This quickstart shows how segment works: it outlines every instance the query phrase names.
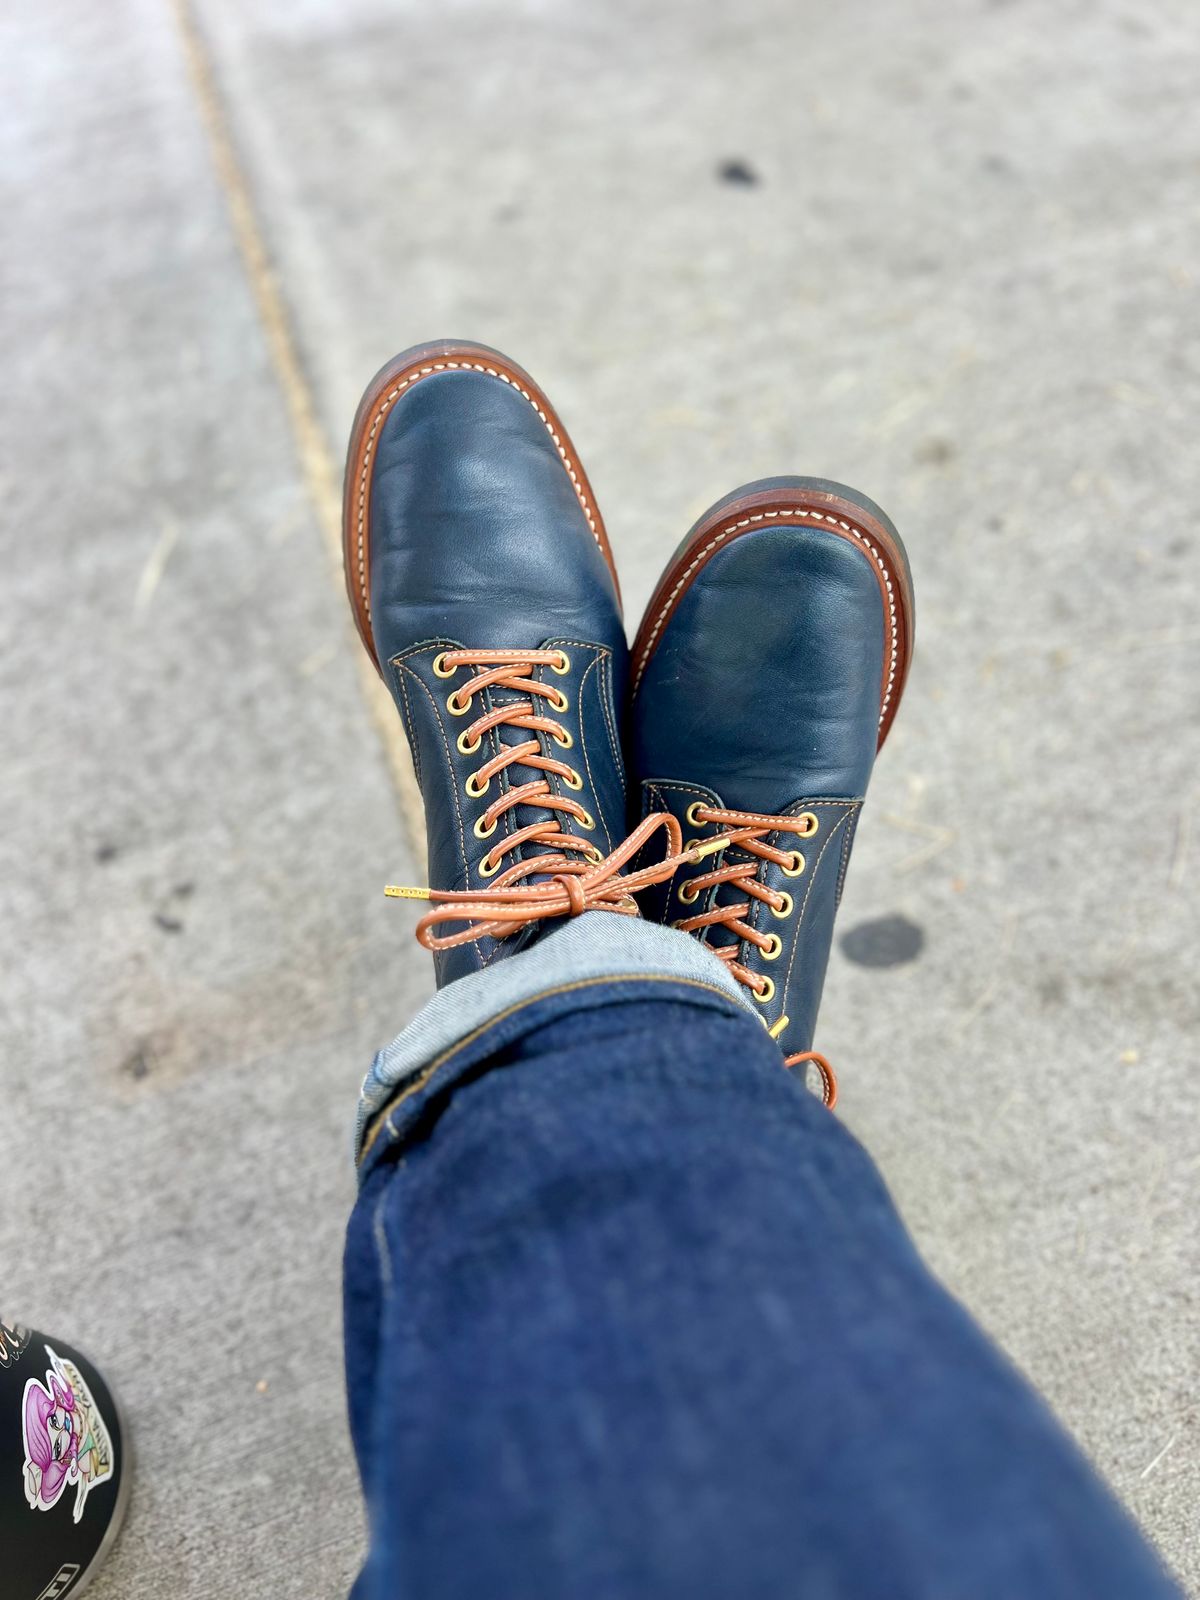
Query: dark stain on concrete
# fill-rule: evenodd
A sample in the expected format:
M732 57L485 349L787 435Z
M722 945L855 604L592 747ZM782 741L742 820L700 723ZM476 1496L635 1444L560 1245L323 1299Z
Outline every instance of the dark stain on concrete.
M844 955L857 964L870 968L883 968L899 966L915 960L921 953L925 940L923 929L904 915L895 913L861 922L841 936L841 948Z
M745 161L737 158L729 158L720 163L717 170L717 175L720 181L733 186L748 187L758 186L761 180L756 170Z
M124 1074L136 1081L144 1080L153 1070L153 1057L148 1043L144 1041L137 1045L122 1063L121 1069Z
M1062 976L1056 973L1047 973L1038 978L1035 985L1038 998L1042 1006L1047 1009L1053 1009L1062 1006L1066 1000L1066 986Z
M914 451L914 459L920 464L938 467L945 466L954 460L958 452L955 444L950 440L943 437L933 436L921 442Z

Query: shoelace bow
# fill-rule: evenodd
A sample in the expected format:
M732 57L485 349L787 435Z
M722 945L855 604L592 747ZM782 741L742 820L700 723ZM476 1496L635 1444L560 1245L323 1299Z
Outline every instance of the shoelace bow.
M728 885L747 898L714 905L711 910L675 921L676 928L692 934L711 927L726 927L735 937L728 943L706 945L726 965L733 976L761 999L769 999L774 993L773 981L755 973L736 958L743 939L771 959L780 953L781 941L776 934L765 935L748 922L752 898L765 903L778 916L789 916L793 908L792 895L770 889L758 879L762 863L770 862L797 877L806 864L800 851L785 851L766 843L766 834L785 831L805 840L818 832L818 817L807 811L791 817L717 808L698 802L688 807L688 821L696 826L713 825L723 830L704 842L690 841L682 859L695 859L694 846L705 856L737 847L750 859L718 866L691 877L679 890L679 899L688 904L708 889ZM824 1103L831 1109L837 1102L837 1077L827 1059L813 1050L785 1056L784 1066L791 1069L813 1063L821 1077ZM769 1030L774 1038L784 1031L788 1020L785 1015Z
M634 895L732 844L786 868L794 857L761 842L770 831L816 832L815 816L778 817L693 806L688 820L721 824L729 831L684 848L679 822L667 811L646 817L609 855L563 828L555 815L506 833L484 856L479 871L497 881L486 889L453 891L387 886L388 896L431 901L433 907L419 919L415 936L426 949L437 950L516 933L536 921L602 909L625 915L639 915ZM565 651L465 650L442 651L433 661L434 675L449 679L462 667L475 669L474 677L446 697L451 716L467 716L476 696L491 688L527 697L494 705L460 732L456 748L466 756L480 751L485 735L502 727L547 735L564 750L573 747L573 735L538 705L561 714L568 710L565 695L532 675L542 665L562 675L571 670ZM580 802L552 790L544 776L501 791L474 825L477 837L487 839L497 832L500 817L522 805L571 816L588 830L596 821ZM466 779L466 788L474 799L486 794L493 778L515 765L558 776L571 789L582 789L582 777L568 762L543 753L539 738L511 745L499 740L499 750ZM787 900L756 882L757 863L749 861L702 874L689 881L690 899L712 884L731 883L780 910ZM748 900L677 923L686 932L721 923L763 950L772 944L742 920L750 908ZM828 1062L814 1051L783 1058L788 1069L813 1061L822 1077L825 1104L832 1108L837 1098L836 1078ZM735 960L737 945L708 947L727 963L734 977L760 995L768 984ZM660 861L626 874L621 871L659 830L667 834L667 853ZM544 854L518 858L502 870L503 857L529 843L544 847ZM435 932L443 924L462 924L453 934Z

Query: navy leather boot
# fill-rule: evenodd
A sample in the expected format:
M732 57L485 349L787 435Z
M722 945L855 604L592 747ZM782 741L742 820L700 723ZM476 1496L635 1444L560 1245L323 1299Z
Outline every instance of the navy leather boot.
M641 829L626 839L627 804L618 719L627 683L627 653L617 581L603 524L573 445L546 398L525 372L494 350L466 343L439 342L406 352L387 365L370 384L356 414L349 446L344 493L344 555L349 597L362 640L393 694L405 728L426 809L429 889L393 891L435 902L417 934L434 953L439 986L527 943L544 920L596 908L638 914L630 891L672 869L661 865L631 877L623 870L649 834ZM678 829L666 824L668 847L678 847Z
M699 936L746 987L790 1066L811 1058L821 1070L827 1104L837 1096L832 1071L810 1050L842 885L872 765L898 708L912 649L913 599L907 560L898 534L881 511L862 495L823 479L779 478L753 483L722 500L701 518L670 561L646 612L632 654L631 752L644 815L669 810L684 828L685 851L698 846L705 858L683 863L672 881L642 896L643 913Z

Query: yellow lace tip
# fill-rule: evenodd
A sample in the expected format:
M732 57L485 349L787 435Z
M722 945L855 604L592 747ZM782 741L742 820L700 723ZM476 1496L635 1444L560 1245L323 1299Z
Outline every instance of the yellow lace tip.
M772 1039L778 1039L788 1026L790 1019L786 1014L779 1018L777 1022L768 1029L769 1035Z
M417 887L386 885L384 891L386 897L413 900L429 900L431 896L430 888L424 887Z
M726 842L724 839L716 839L700 845L693 847L689 853L692 861L696 862L723 849Z

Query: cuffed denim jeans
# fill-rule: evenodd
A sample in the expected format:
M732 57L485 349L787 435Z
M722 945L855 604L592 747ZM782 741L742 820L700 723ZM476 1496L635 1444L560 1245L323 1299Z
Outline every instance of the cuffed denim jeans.
M922 1264L871 1161L832 1113L781 1069L779 1052L714 959L685 936L595 913L444 992L375 1065L365 1088L360 1194L348 1231L345 1280L347 1373L352 1429L369 1510L370 1547L354 1600L1167 1600L1179 1594L1133 1526L1031 1389Z

